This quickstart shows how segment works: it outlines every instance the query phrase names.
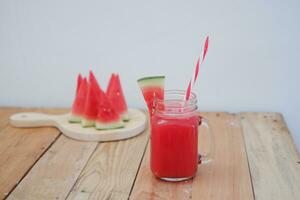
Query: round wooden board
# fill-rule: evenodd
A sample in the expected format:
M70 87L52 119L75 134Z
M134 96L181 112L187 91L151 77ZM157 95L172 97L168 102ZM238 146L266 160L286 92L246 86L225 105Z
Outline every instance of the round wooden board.
M68 120L70 116L70 113L62 115L50 115L39 113L20 113L10 116L10 122L13 126L18 127L35 127L52 126L56 127L65 135L71 138L84 141L110 141L126 139L137 135L144 131L146 125L147 119L145 113L137 109L129 109L128 112L130 120L127 122L125 122L125 128L106 130L96 130L94 127L84 128L80 125L82 124L71 123L70 124Z

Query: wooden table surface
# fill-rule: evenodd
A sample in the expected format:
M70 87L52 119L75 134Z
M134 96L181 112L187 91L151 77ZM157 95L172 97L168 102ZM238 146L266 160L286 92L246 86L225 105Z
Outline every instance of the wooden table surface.
M197 175L193 180L177 183L169 183L157 180L151 173L149 163L149 128L137 137L121 141L100 143L94 142L81 142L67 138L55 128L29 128L23 129L11 127L8 119L11 114L26 111L36 111L48 113L61 113L69 111L65 109L34 109L0 108L0 198L27 200L42 199L111 199L119 200L126 199L146 200L151 199L163 199L182 200L187 199L204 200L265 199L281 199L285 200L300 199L300 158L282 115L278 113L243 113L233 114L222 112L200 113L210 120L214 134L215 147L212 162L206 165L199 165ZM200 134L200 150L205 151L205 129Z

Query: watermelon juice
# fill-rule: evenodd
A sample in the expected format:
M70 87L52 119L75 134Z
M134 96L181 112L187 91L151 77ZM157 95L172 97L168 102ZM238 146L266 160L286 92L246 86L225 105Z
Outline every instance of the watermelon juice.
M199 124L203 124L209 129L207 122L197 114L197 102L196 95L193 93L188 101L183 100L185 95L184 91L171 90L169 91L165 91L164 100L158 99L154 99L154 110L151 119L151 135L150 139L151 149L150 163L153 174L160 179L168 181L180 181L190 179L196 175L198 163L209 161L207 155L202 157L199 161L198 148L198 128Z
M159 115L153 115L151 121L151 169L155 176L162 178L189 178L194 176L197 170L198 158L198 130L197 132L199 120L197 116L193 115L182 117L171 117Z

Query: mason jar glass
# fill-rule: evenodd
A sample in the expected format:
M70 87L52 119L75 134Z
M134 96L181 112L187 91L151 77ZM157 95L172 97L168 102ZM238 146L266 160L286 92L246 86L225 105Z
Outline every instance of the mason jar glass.
M208 163L211 159L209 154L203 155L198 154L198 127L203 124L208 130L210 137L209 152L211 152L212 146L212 134L209 127L208 120L200 116L197 111L197 99L195 94L191 93L189 100L185 100L185 91L175 90L166 90L164 96L164 100L154 99L154 111L151 117L151 134L150 138L151 152L150 160L152 173L160 179L167 181L183 181L194 177L197 171L198 163Z

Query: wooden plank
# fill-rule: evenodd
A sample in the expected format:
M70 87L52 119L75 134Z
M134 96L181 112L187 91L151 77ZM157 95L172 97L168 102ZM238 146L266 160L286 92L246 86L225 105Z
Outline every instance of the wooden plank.
M17 112L19 110L12 108L8 108L0 107L0 131L4 128L9 124L9 116L12 115L12 114Z
M5 198L9 193L23 177L27 172L47 149L55 140L60 133L57 129L51 128L22 129L14 128L9 125L9 116L14 113L19 112L28 111L32 111L32 109L27 109L5 108L1 107L0 110L0 199ZM65 112L65 109L50 110L46 109L38 109L38 111L47 112L58 113ZM37 109L33 110L37 112Z
M116 142L111 142L101 143L89 161L87 165L81 174L76 184L69 195L68 199L115 199L117 200L128 199L129 195L145 150L149 135L149 129L146 129L143 133L134 138Z
M244 146L242 132L239 120L237 116L225 113L205 113L204 115L211 121L212 127L215 134L214 138L215 144L213 158L214 160L208 164L204 164L199 166L197 174L194 180L174 184L172 183L164 182L154 178L150 170L149 155L149 146L147 154L144 157L140 170L131 195L130 199L186 199L194 199L198 200L205 199L253 199L252 189L246 153ZM199 144L201 150L206 151L207 147L205 134L205 130L200 128Z
M205 115L210 121L214 133L215 149L212 162L206 165L200 165L197 175L194 180L192 195L193 199L197 199L216 200L220 199L237 200L241 199L246 200L254 199L253 196L251 181L244 142L241 125L239 117L233 114L223 113L210 113Z
M86 163L97 146L97 142L83 142L70 139L63 135L61 135L57 140L33 167L22 181L8 197L8 199L65 199Z
M251 173L253 184L255 198L256 200L269 199L275 200L277 199L296 200L300 199L300 158L287 127L281 114L277 113L241 113L240 115L243 127L244 135Z

